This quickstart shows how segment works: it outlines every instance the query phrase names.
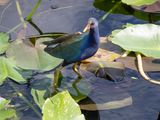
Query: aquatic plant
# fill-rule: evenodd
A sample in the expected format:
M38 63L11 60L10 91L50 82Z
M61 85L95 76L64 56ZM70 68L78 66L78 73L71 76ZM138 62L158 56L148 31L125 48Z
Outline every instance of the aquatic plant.
M17 82L23 84L21 83L26 83L26 81L22 76L16 69L19 69L16 65L14 60L12 59L7 58L3 57L0 57L0 84L1 86L6 79L7 77L8 79L8 77Z
M115 1L107 0L95 0L94 5L97 8L106 12L106 14L99 20L101 21L105 20L109 14L113 13L114 14L118 14L131 15L140 19L151 22L154 22L159 20L159 16L158 11L153 12L153 9L152 12L147 12L143 11L147 6L148 5L156 4L156 1L158 0L133 0L135 1L129 0L113 0ZM156 9L158 7L157 5ZM157 14L154 14L155 13Z
M129 5L140 6L145 5L149 5L153 4L159 0L133 0L135 1L127 0L122 0L122 2Z
M41 46L42 45L35 45L37 46L31 45L33 44L28 41L27 45L24 41L26 41L18 38L16 40L10 43L9 47L6 52L7 57L10 58L14 58L15 61L17 66L23 69L35 70L44 71L48 71L56 67L62 63L63 61L62 59L56 58L46 53Z
M13 108L13 106L9 104L10 102L10 100L5 100L7 99L3 98L0 96L0 119L3 120L10 119L14 120L18 119L16 113L16 112Z
M84 116L85 115L81 114L81 111L78 105L70 95L67 91L62 91L64 92L61 92L54 96L50 98L47 98L47 99L44 104L42 108L43 118L43 120L63 120L65 117L65 120L85 120Z
M160 82L158 81L156 81L150 78L145 74L143 70L141 54L142 54L148 57L159 58L160 58L160 27L159 25L149 24L143 24L139 25L133 25L122 30L119 30L115 32L113 32L111 39L110 39L113 43L118 45L127 51L128 54L130 51L134 51L136 54L138 62L138 69L142 76L147 80L151 82L156 84L160 84ZM126 53L125 57L127 55Z
M1 32L0 35L0 54L3 54L5 52L9 45L9 41L8 43L9 38L8 34L4 33Z

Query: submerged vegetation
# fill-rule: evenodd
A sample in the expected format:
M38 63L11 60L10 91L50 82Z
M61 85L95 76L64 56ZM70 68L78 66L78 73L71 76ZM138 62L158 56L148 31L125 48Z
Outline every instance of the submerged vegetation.
M81 112L80 107L78 103L86 98L91 93L92 89L90 83L88 82L90 78L76 78L75 75L69 75L72 73L68 73L64 76L63 72L57 72L57 70L61 69L63 64L64 60L56 57L47 53L44 49L47 46L43 43L52 41L57 38L65 35L68 33L43 33L38 26L32 24L32 18L36 12L42 1L43 0L37 0L37 2L31 11L25 18L22 15L21 4L20 6L19 0L15 0L16 6L21 22L21 23L12 29L7 32L0 32L0 85L3 86L5 82L10 85L15 92L16 96L22 99L35 113L40 119L47 120L69 120L83 120L87 119ZM160 85L160 81L149 78L144 72L143 68L141 55L158 59L160 58L160 26L153 23L152 24L146 23L148 24L137 24L139 25L128 24L120 29L112 31L112 34L106 39L114 45L117 45L124 50L118 57L122 56L126 56L130 54L130 52L134 52L136 55L138 63L137 67L142 77L152 83ZM106 14L99 19L99 23L103 22L107 18L109 14L123 14L132 15L142 19L151 22L159 20L151 15L153 13L143 13L143 16L141 16L142 12L137 10L133 8L133 6L140 7L145 5L149 5L156 4L157 0L136 0L132 1L128 0L117 0L113 1L109 0L95 0L94 5L96 7L106 11ZM106 60L100 61L96 60L92 61L82 61L79 67L80 69L84 67L87 71L94 73L98 77L109 79L114 82L118 84L116 77L116 73L108 71L107 67L119 69L120 68L124 69L122 64L114 61L117 57L114 53L110 53L112 58L110 62L104 61ZM0 95L0 120L13 119L21 119L19 114L17 111L17 106L12 103L11 100L4 98ZM117 106L127 106L133 103L130 97L127 97L130 99L125 99L125 102L121 99L118 105L117 101L109 104L103 104L98 103L97 107L101 110L103 109L103 105L108 105L104 107L106 109L112 108L114 109L119 107ZM22 92L18 90L15 86L15 84L23 85L27 85L30 89L30 94L34 100L34 103L30 102L27 97L24 96ZM38 31L40 35L26 37L26 29L29 22ZM18 27L22 27L18 33L15 40L9 37L10 33L14 32ZM52 46L52 47L56 47L57 43ZM10 81L10 80L14 80L14 84ZM123 77L119 77L118 79L123 79ZM86 108L92 110L92 105L91 108ZM70 44L67 41L66 44ZM7 2L2 4L7 4ZM95 107L94 110L97 108L93 105ZM116 104L116 106L112 104Z

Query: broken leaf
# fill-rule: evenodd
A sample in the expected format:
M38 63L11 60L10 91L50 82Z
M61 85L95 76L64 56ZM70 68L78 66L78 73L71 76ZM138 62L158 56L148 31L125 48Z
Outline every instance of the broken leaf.
M13 59L9 59L4 57L0 57L0 84L1 86L7 77L8 77L19 83L25 83L26 81L21 75L21 74L16 71L15 68L17 68L15 64L15 61Z

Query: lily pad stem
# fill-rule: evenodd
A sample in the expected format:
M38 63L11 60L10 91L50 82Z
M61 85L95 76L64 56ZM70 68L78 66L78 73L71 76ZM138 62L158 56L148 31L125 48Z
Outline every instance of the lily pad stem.
M136 55L138 63L138 70L144 79L152 83L160 85L160 81L155 80L150 78L150 76L149 78L145 72L144 73L142 59L141 54L136 52Z
M14 1L16 2L16 5L18 13L20 17L20 19L23 24L24 29L28 28L27 27L26 22L25 22L23 17L22 12L19 1L18 0Z
M37 10L37 9L41 3L42 1L43 0L38 0L37 2L29 14L27 15L26 20L29 21L30 21L32 17Z
M123 57L127 57L130 52L131 51L126 51L120 56Z
M21 23L17 25L8 31L7 34L9 34L13 32L20 27L21 27L22 23Z
M99 23L103 22L108 16L110 14L115 10L118 8L121 3L121 1L118 2L114 5L112 9L111 9L104 15L99 19Z

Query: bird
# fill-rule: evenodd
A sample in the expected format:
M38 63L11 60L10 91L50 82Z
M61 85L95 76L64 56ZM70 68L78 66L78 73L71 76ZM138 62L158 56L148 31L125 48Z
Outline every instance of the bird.
M65 66L74 63L73 67L73 71L77 74L79 78L82 78L76 67L78 63L79 62L93 56L97 51L99 47L100 43L100 38L99 34L98 21L94 18L89 18L88 22L82 33L77 33L69 34L59 37L56 39L50 41L46 41L42 43L46 45L47 45L45 49L44 50L51 55L55 57L63 59L64 61L61 66Z

